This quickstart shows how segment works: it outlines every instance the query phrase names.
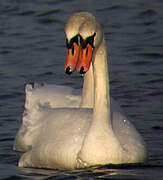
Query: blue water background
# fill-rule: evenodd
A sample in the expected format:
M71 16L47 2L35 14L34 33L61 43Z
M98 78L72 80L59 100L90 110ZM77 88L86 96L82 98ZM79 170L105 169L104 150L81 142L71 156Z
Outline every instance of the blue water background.
M85 1L75 0L1 0L0 3L0 179L95 179L163 179L163 0L127 0L123 1L103 0L97 1L89 0ZM67 76L64 72L63 67L66 52L65 43L64 26L68 18L75 12L88 11L94 14L102 25L107 40L108 52L108 61L109 65L111 94L121 105L126 113L142 135L146 141L149 154L149 159L147 165L142 166L122 167L111 168L106 166L90 168L82 170L68 171L53 171L33 169L21 169L16 166L20 155L12 149L14 138L20 126L22 115L24 108L25 94L24 90L25 84L32 82L60 84L73 87L77 89L82 88L82 77L76 73L71 76Z

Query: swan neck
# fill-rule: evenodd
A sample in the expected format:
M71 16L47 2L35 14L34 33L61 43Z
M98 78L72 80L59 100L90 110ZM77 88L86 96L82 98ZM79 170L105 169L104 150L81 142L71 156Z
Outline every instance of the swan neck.
M107 124L111 125L112 124L107 122L110 121L110 102L109 83L108 74L107 55L106 44L104 38L103 38L101 43L98 48L95 52L93 62L94 60L94 65L93 63L94 69L94 88L95 92L94 101L94 111L93 115L94 121L104 125L104 126Z
M84 76L84 80L83 84L82 97L80 107L87 108L92 108L94 104L94 79L93 74L92 63L89 70Z

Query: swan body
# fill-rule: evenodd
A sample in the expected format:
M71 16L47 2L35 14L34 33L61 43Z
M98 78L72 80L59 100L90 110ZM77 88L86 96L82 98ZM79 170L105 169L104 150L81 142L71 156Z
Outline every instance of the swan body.
M40 84L35 83L34 85L30 84L27 84L25 89L26 93L25 109L23 115L23 122L16 136L14 143L14 150L20 151L24 152L30 149L35 142L35 138L37 137L38 133L41 130L39 128L42 121L40 120L40 116L42 116L41 112L39 111L39 107L43 107L42 106L51 108L68 107L79 107L80 102L81 100L81 96L77 94L74 93L74 89L67 86L65 91L65 86L62 86L50 84L38 85Z
M80 151L83 145L83 142L88 132L92 119L92 109L75 108L67 109L68 108L50 109L42 108L39 112L45 115L46 111L46 122L44 116L39 120L44 120L40 127L42 130L38 136L32 149L24 154L21 158L19 162L19 167L35 167L39 168L62 169L72 169L81 168L94 165L107 164L114 163L112 164L127 163L131 163L139 161L143 161L142 160L144 153L140 151L140 155L138 160L134 155L134 153L136 154L138 147L142 148L142 144L138 141L142 139L137 133L134 127L126 119L125 123L122 116L118 121L114 121L113 125L116 130L114 135L118 135L120 141L124 147L124 153L123 157L120 162L119 159L115 153L115 149L112 149L112 144L110 144L110 151L108 148L107 154L111 153L109 159L103 159L103 162L96 162L95 164L90 161L83 161L80 156L81 156ZM90 156L96 158L98 152L95 146ZM129 145L132 147L131 152L127 151ZM56 119L60 119L60 121L54 121L54 116ZM118 129L123 127L123 128L119 133ZM136 135L135 139L132 138L133 134ZM133 156L129 156L132 151ZM63 112L65 115L63 118ZM51 114L48 117L47 114ZM109 142L112 139L108 139ZM112 157L114 157L114 162ZM137 147L134 145L137 144ZM118 114L115 115L118 116Z
M86 108L92 108L90 102L83 99L82 98L79 92L76 92L73 88L67 87L65 93L65 86L57 86L52 84L48 84L40 85L36 83L34 85L30 84L27 84L25 90L26 93L25 108L22 119L22 124L16 136L14 143L14 150L25 152L31 149L36 140L41 128L41 124L45 121L46 114L47 114L45 110L43 112L43 108L50 109L65 107L72 107L76 108L85 105L89 106ZM120 114L124 114L121 108L117 102L112 98L111 99L111 112L119 112Z
M76 69L82 73L88 71L92 65L93 77L93 87L91 90L91 95L89 92L83 91L82 97L82 103L76 107L76 105L69 107L51 107L54 105L44 103L38 106L32 105L31 112L39 116L31 120L33 127L34 137L30 143L32 148L27 148L27 152L23 154L19 162L19 167L33 167L59 169L69 169L82 168L97 165L111 164L134 163L141 163L146 161L147 155L145 145L143 140L137 131L124 115L120 111L113 110L111 107L112 101L109 94L109 84L107 64L107 55L104 35L99 24L91 14L87 13L75 13L69 20L66 26L66 30L67 37L72 37L79 33L80 35L81 49L79 55L79 59L76 63ZM74 63L72 67L69 57L64 67L68 73L74 68ZM78 45L75 45L75 57L78 57L77 52ZM87 94L89 99L88 102L83 99ZM69 51L73 51L74 46L69 48ZM27 124L30 123L27 119ZM90 85L86 83L88 87ZM90 108L91 105L94 108ZM87 80L91 77L89 76Z

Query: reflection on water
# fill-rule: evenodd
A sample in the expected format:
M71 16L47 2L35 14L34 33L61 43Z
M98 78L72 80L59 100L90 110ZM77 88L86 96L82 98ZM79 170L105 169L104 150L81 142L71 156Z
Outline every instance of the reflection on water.
M160 180L162 176L159 172L162 167L162 166L142 165L129 165L115 166L108 166L94 167L83 169L67 171L63 171L51 170L41 169L23 168L19 169L15 167L12 167L15 172L14 173L11 171L10 175L11 180L13 178L17 178L24 179L22 178L42 179L69 179L96 179L94 178L101 179L128 179L152 179L151 174L155 174L153 177L159 178ZM146 172L150 170L150 174ZM6 175L6 172L3 173Z
M94 178L98 177L98 178L119 177L125 178L126 177L132 177L136 176L136 174L133 169L126 169L128 168L120 169L116 169L108 168L107 166L104 166L100 167L94 167L85 169L68 171L59 171L51 170L39 169L25 168L21 169L23 173L19 176L22 177L28 177L36 179L41 178L47 178L48 176L48 180L50 178L62 177L62 179L68 177L68 179L85 178Z
M0 46L0 75L1 77L0 86L0 156L1 160L0 169L1 178L17 179L40 178L81 179L103 178L104 179L110 177L114 179L140 179L144 178L151 179L155 178L159 179L163 178L160 170L163 166L163 157L162 153L163 141L162 106L163 73L162 69L163 63L163 55L162 51L163 47L163 25L162 8L163 2L159 0L143 1L109 1L105 0L99 1L77 1L38 0L34 1L30 0L6 0L0 2L0 37L1 41ZM27 82L42 82L60 84L74 87L80 89L82 84L82 79L78 74L74 74L70 77L65 75L63 69L63 65L65 57L65 47L64 24L72 13L85 10L94 14L101 23L105 33L108 45L111 91L112 96L121 104L124 110L141 133L146 141L149 152L149 161L147 166L138 166L118 168L113 168L105 166L73 171L54 171L34 169L21 169L17 168L17 162L20 155L12 150L13 142L16 132L20 126L22 113L24 109L24 87Z

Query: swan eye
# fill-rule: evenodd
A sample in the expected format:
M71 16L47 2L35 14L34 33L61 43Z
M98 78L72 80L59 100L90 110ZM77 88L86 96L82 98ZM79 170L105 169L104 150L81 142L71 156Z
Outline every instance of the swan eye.
M96 34L95 32L94 34L86 39L88 43L92 46L93 49L94 47L94 38Z
M86 48L87 44L89 44L93 47L91 48L94 48L94 38L96 34L95 32L93 35L88 37L85 39L83 39L80 35L80 43L83 49Z
M74 37L70 39L70 42L66 37L66 46L68 49L73 48L73 43L77 43L75 44L79 45L78 36L80 35L78 35L74 36Z

